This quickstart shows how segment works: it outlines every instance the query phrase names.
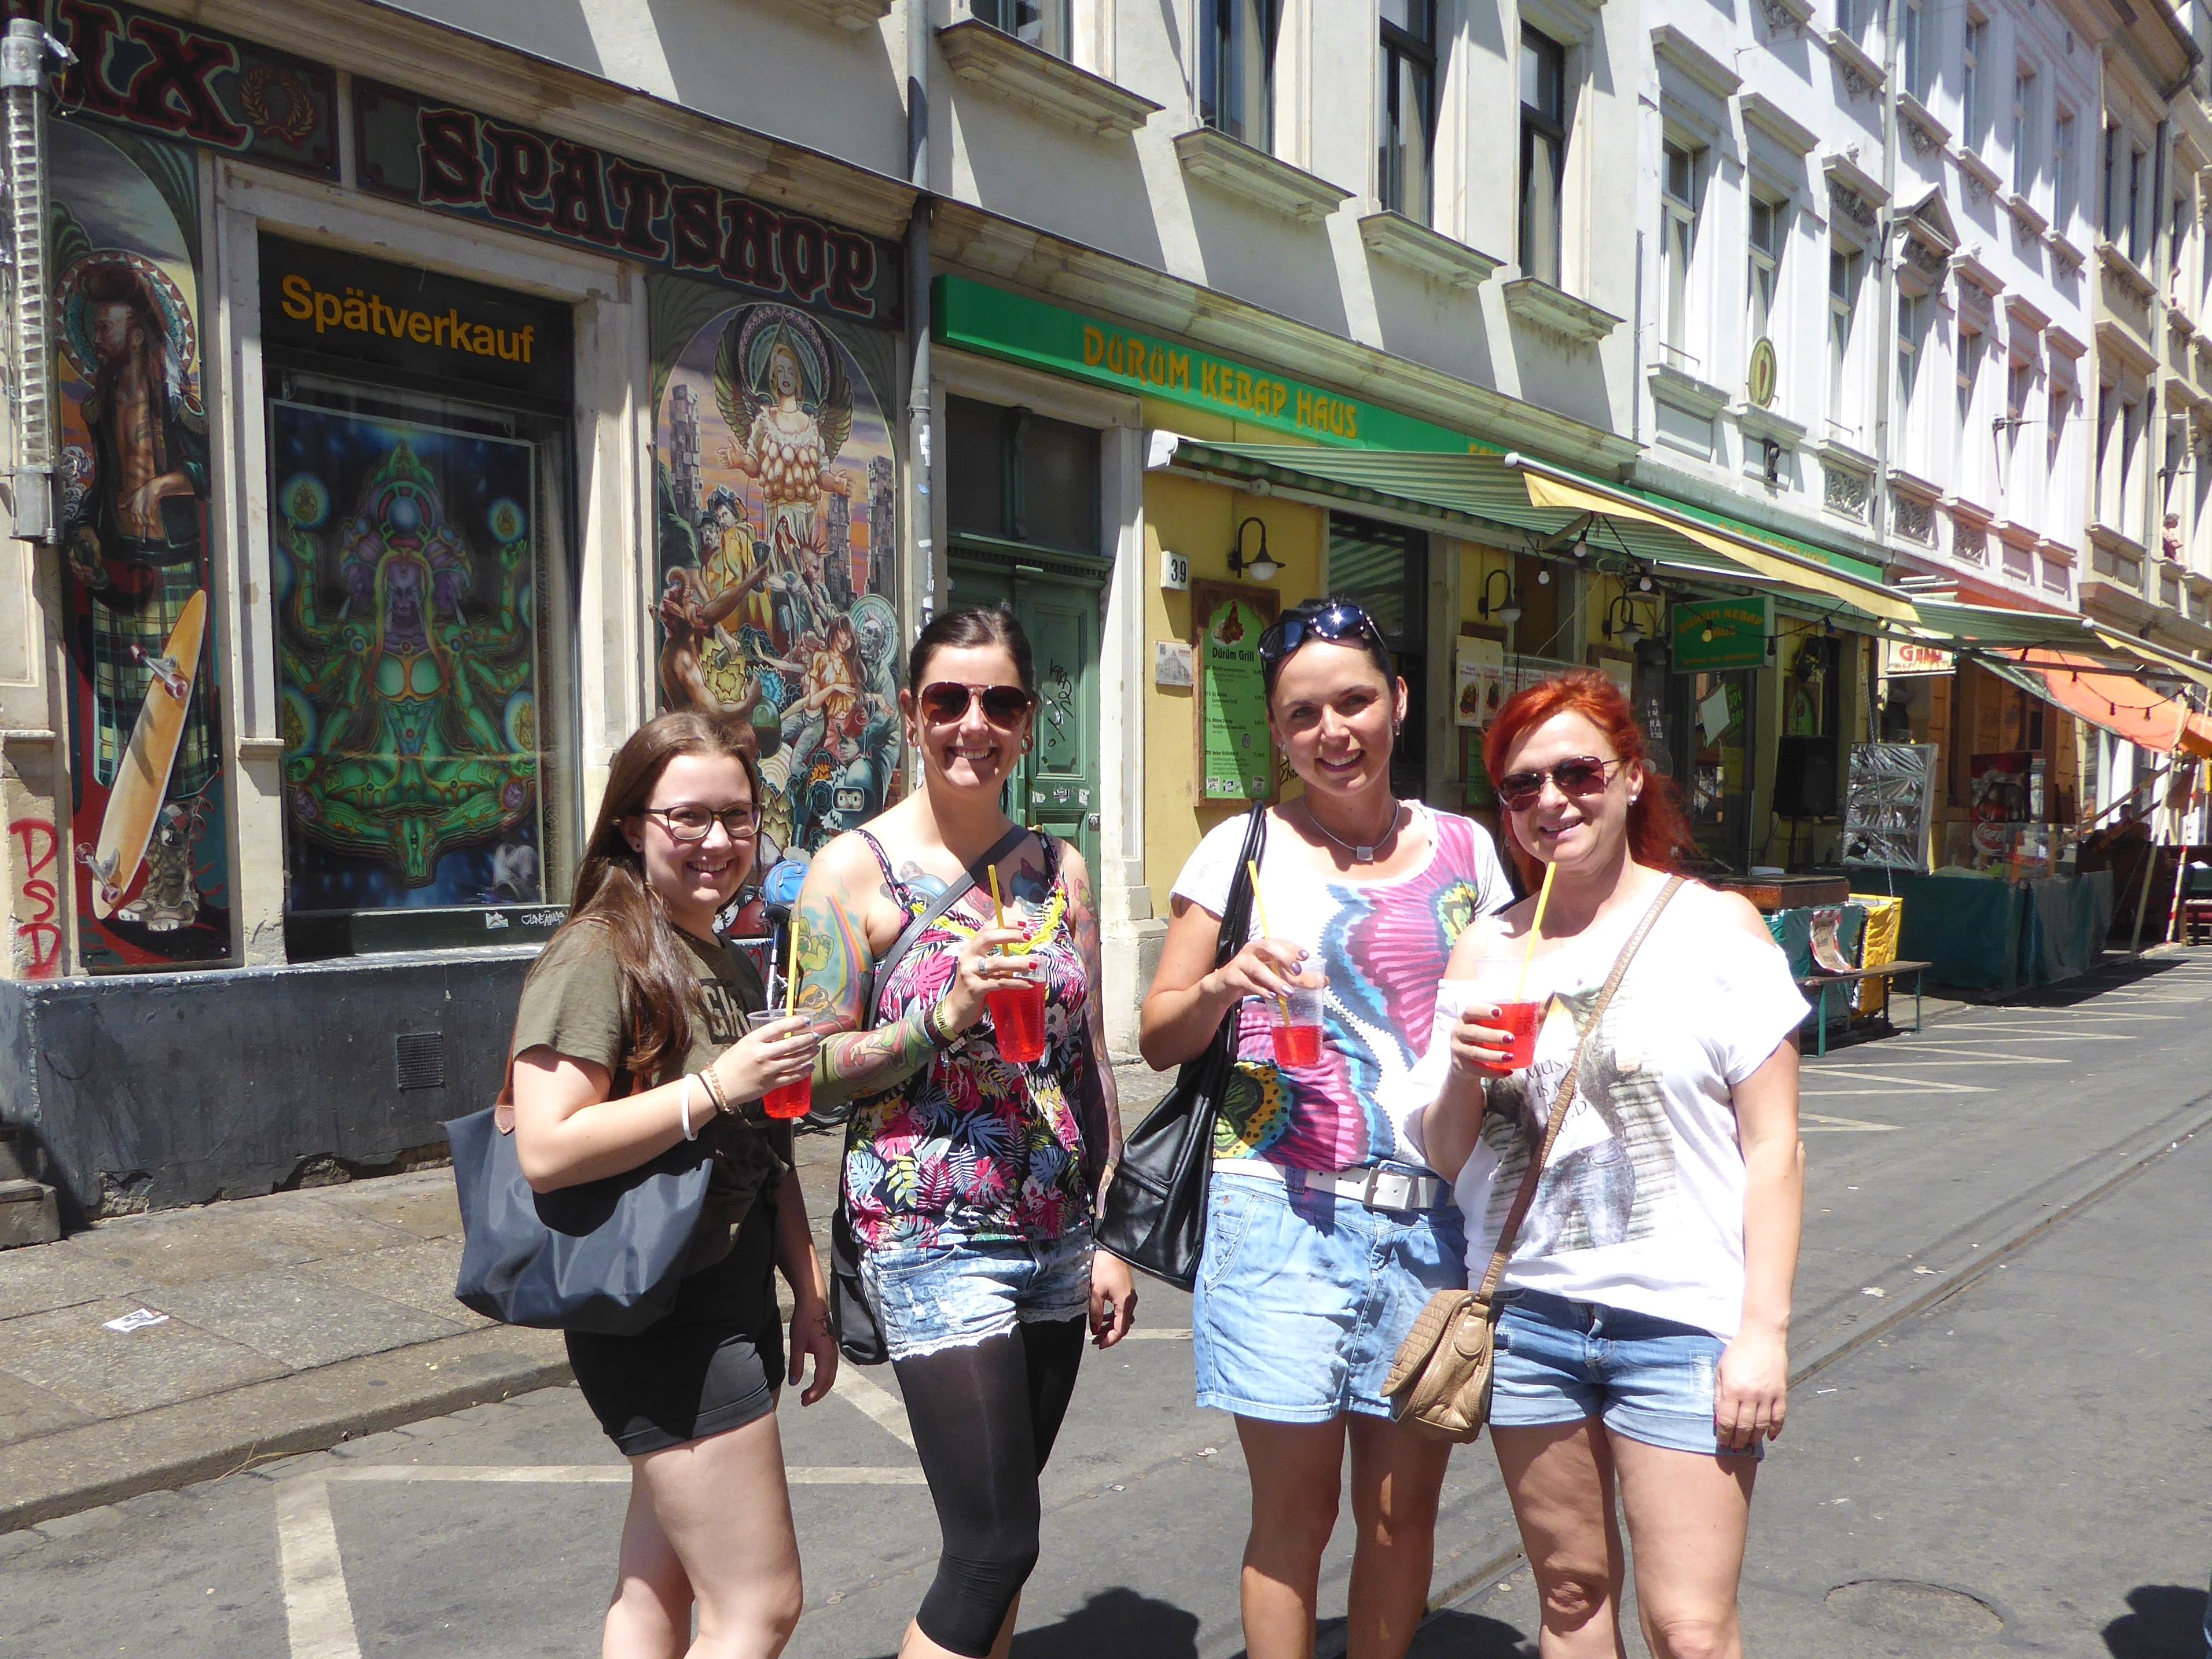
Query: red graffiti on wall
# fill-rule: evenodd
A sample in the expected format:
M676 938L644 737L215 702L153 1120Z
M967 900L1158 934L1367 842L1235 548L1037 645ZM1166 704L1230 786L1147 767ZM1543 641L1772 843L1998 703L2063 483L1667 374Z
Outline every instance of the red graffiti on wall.
M55 977L60 971L64 939L58 920L58 895L54 881L47 872L53 869L58 860L58 838L52 824L39 818L14 820L8 827L9 836L19 844L22 871L19 886L23 899L34 913L14 918L15 947L23 977L33 979Z

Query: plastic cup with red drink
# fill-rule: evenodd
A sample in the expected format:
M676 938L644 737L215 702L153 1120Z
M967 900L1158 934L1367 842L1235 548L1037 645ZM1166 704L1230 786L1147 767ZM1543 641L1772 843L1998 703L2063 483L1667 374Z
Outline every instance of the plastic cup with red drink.
M1319 1064L1322 1051L1327 985L1325 980L1310 986L1293 984L1286 997L1261 999L1270 1026L1275 1062L1279 1068L1309 1067Z
M1031 1065L1042 1059L1046 1043L1046 987L1032 970L1030 978L994 985L986 994L987 1006L999 1054L1003 1060L1013 1065Z
M772 1120L788 1121L805 1117L811 1109L812 1080L811 1073L797 1082L770 1090L763 1098L763 1109ZM793 1017L784 1010L772 1008L752 1012L747 1016L748 1029L756 1031L788 1021Z

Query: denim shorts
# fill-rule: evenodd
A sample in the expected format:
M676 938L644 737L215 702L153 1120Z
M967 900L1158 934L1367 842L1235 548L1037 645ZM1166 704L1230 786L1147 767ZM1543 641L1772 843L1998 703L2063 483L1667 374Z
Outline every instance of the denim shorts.
M890 1358L906 1360L1012 1332L1018 1323L1055 1322L1088 1316L1093 1241L1086 1226L1048 1241L969 1241L914 1248L894 1246L866 1250L860 1260L863 1288L884 1331Z
M1466 1285L1463 1220L1455 1206L1403 1212L1370 1209L1356 1200L1243 1176L1217 1165L1208 1194L1207 1230L1192 1311L1197 1404L1262 1420L1296 1424L1324 1423L1348 1412L1387 1418L1391 1413L1383 1386L1399 1344L1432 1291Z
M1742 1455L1721 1448L1715 1422L1717 1367L1727 1343L1709 1332L1646 1315L1524 1289L1507 1291L1497 1332L1490 1422L1493 1427L1550 1426L1595 1419L1622 1437L1656 1447L1703 1455ZM1758 1442L1748 1455L1764 1457L1764 1442Z

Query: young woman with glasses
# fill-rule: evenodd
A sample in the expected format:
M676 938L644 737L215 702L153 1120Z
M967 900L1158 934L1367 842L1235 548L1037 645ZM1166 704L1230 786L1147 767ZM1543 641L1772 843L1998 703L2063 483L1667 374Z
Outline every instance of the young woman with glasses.
M1162 960L1142 1012L1141 1050L1159 1068L1194 1058L1232 1012L1240 1018L1236 1074L1220 1115L1193 1325L1199 1403L1235 1413L1252 1484L1251 1523L1240 1583L1244 1632L1251 1659L1303 1659L1313 1651L1320 1559L1336 1522L1347 1446L1356 1536L1347 1635L1352 1659L1397 1659L1425 1609L1438 1492L1449 1449L1393 1425L1382 1385L1400 1339L1433 1290L1464 1285L1464 1239L1447 1187L1406 1138L1401 1116L1410 1077L1430 1042L1436 987L1462 931L1512 897L1489 836L1474 822L1394 797L1389 763L1408 699L1376 624L1355 604L1332 600L1296 606L1261 637L1270 732L1304 791L1270 811L1259 881L1270 933L1215 969L1220 921L1246 829L1241 816L1211 830L1178 877ZM1279 1000L1321 988L1320 1042L1310 1057L1275 1045Z
M1505 1269L1489 1431L1540 1591L1545 1659L1618 1659L1624 1567L1614 1500L1626 1515L1642 1626L1654 1659L1741 1654L1735 1599L1757 1461L1784 1423L1788 1329L1803 1196L1794 1033L1808 1010L1762 919L1743 898L1691 883L1663 910L1589 1041L1575 1092ZM1440 998L1422 1090L1435 1101L1412 1122L1432 1166L1455 1178L1472 1275L1485 1272L1533 1149L1539 1146L1584 1018L1627 937L1695 846L1670 782L1651 768L1627 697L1604 675L1578 670L1520 693L1503 707L1484 744L1514 854L1533 878L1549 865L1553 886L1528 971L1533 901L1480 921L1459 939ZM1532 1066L1511 1071L1499 1002L1546 1002Z
M767 1092L811 1074L817 1040L803 1019L774 1023L748 1036L745 1016L764 1006L757 972L715 934L715 921L753 865L761 787L750 726L689 711L652 720L617 750L572 897L570 919L548 945L525 981L513 1044L513 1111L518 1161L534 1189L547 1192L629 1170L690 1138L709 1142L713 1161L708 1198L672 1310L643 1333L625 1337L568 1333L567 1351L584 1398L633 1469L617 1584L602 1637L605 1659L765 1659L781 1651L801 1612L800 1572L775 1411L779 1382L800 1382L805 1356L815 1362L806 1406L829 1392L838 1360L793 1156L790 1129L762 1115ZM793 1293L788 1371L771 1273L780 1267Z
M862 1283L884 1335L944 1534L940 1566L901 1649L904 1656L1006 1655L1022 1588L1038 1553L1039 1478L1071 1399L1086 1328L1103 1349L1128 1331L1136 1301L1127 1265L1091 1247L1093 1206L1103 1169L1120 1150L1117 1107L1099 1006L1099 931L1090 874L1076 848L1038 832L1021 835L994 866L1006 926L987 880L931 921L884 978L874 968L939 896L1016 828L1001 807L1007 785L1031 739L1036 706L1030 645L1011 615L976 609L939 616L915 643L901 703L923 786L862 830L835 838L815 857L799 902L803 1009L845 1029L826 1039L815 1085L820 1097L855 1097L843 1170L845 1199L862 1254ZM1016 1000L1042 987L1041 1029Z

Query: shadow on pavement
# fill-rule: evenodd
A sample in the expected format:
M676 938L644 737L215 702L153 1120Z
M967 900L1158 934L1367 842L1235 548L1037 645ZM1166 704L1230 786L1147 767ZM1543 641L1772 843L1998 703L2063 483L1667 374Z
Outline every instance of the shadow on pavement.
M2131 1590L2125 1598L2132 1612L2106 1625L2101 1634L2112 1659L2205 1659L2208 1593L2204 1588L2146 1584Z
M1122 1586L1094 1594L1083 1606L1051 1626L1019 1632L1011 1646L1012 1659L1062 1659L1070 1655L1096 1656L1097 1659L1196 1659L1199 1617L1169 1602L1146 1596Z

